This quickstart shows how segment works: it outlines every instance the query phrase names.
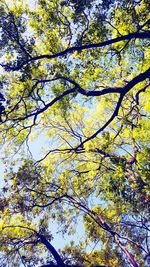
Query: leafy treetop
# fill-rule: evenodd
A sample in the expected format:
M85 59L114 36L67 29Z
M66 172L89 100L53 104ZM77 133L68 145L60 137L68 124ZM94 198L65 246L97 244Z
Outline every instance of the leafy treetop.
M87 0L73 1L39 0L34 3L35 7L29 7L27 1L14 1L0 0L0 7L1 16L0 23L1 72L0 83L1 88L0 97L0 129L3 160L6 165L5 182L0 197L0 235L0 260L1 266L58 266L96 266L113 267L130 265L135 267L142 266L149 266L148 224L149 206L150 146L149 140L150 120L150 80L150 48L149 44L150 34L150 4L148 0L135 1L131 0L119 2L115 0L103 1ZM73 241L58 251L52 245L53 231L50 227L50 222L55 220L59 224L63 235L76 235L76 228L78 220L82 221L84 236L77 245ZM46 146L36 161L32 155L30 145L41 137L46 141Z

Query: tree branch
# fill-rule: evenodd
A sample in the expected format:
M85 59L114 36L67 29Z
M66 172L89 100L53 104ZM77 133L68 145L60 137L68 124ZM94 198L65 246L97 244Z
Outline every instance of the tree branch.
M54 257L57 263L57 266L61 267L65 267L65 265L63 261L58 253L55 249L46 238L42 235L38 233L37 234L37 235L40 239L41 241L47 248L52 254Z
M63 261L56 250L55 249L45 237L44 235L40 234L35 230L29 227L18 225L8 225L10 226L6 226L1 229L3 230L7 228L22 228L33 232L40 240L42 244L46 246L46 247L51 253L55 259L57 263L57 266L61 267L65 267L65 265Z
M2 67L7 68L8 71L17 71L21 69L25 65L33 62L38 60L45 59L52 59L65 56L66 55L74 52L77 51L79 52L84 50L91 49L99 48L126 40L137 39L135 38L142 39L150 39L150 31L147 31L143 32L137 32L131 33L127 35L122 36L102 42L89 44L80 46L71 47L64 50L60 52L50 55L47 54L43 55L36 56L28 59L18 66L12 67L6 64L0 64Z
M145 71L146 72L141 73L135 77L125 86L120 90L118 90L122 93L120 93L120 97L117 104L115 109L112 115L108 121L98 130L92 135L86 139L75 148L76 151L79 147L83 147L84 144L89 141L93 139L109 125L114 119L118 114L121 104L126 93L130 91L134 86L141 82L150 77L150 68Z

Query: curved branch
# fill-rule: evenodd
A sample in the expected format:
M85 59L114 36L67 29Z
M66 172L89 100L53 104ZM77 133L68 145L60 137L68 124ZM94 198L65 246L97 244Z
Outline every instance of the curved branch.
M55 104L55 103L63 98L63 97L73 93L76 91L76 88L72 88L70 89L69 89L65 91L60 95L52 100L52 101L47 104L42 108L38 110L35 112L29 114L23 117L17 118L12 120L15 121L21 121L31 117L34 117L34 123L38 115L45 111L50 107Z
M18 225L8 225L10 226L6 226L1 229L3 230L7 228L22 228L33 232L40 240L42 244L46 246L46 247L51 253L55 259L57 263L58 266L61 267L65 267L65 265L63 261L58 253L55 249L45 237L44 235L40 234L35 230L29 227Z
M52 59L65 56L66 55L72 53L76 51L80 52L84 50L91 49L99 48L126 40L137 39L135 38L142 39L150 39L150 31L147 31L143 32L137 32L131 33L127 35L121 36L116 38L101 42L95 43L79 46L71 47L64 50L60 52L54 54L48 55L48 54L36 56L28 59L18 66L12 67L6 64L0 64L0 65L10 71L17 71L21 69L25 65L33 62L38 60L45 59Z
M119 95L122 91L122 88L120 87L113 87L115 88L111 87L105 88L104 89L99 91L87 90L83 89L77 82L69 78L62 76L57 76L56 80L57 79L61 79L66 81L70 83L76 87L78 92L83 95L88 96L86 97L93 96L99 96L111 93L119 93Z
M121 104L126 93L130 91L134 86L141 82L150 77L150 68L145 71L146 72L141 73L137 76L132 79L125 87L120 90L121 91L119 100L113 113L109 120L98 130L92 135L86 139L75 148L76 151L79 147L83 147L84 144L89 141L96 137L99 133L103 131L114 119L118 114Z
M112 115L108 121L98 130L92 135L86 139L75 148L75 150L76 150L81 147L83 147L84 144L93 139L108 126L114 119L118 114L121 104L123 100L124 94L121 94L116 107Z
M65 265L63 261L58 253L55 249L46 238L42 235L38 233L37 232L37 236L41 239L40 240L52 254L54 257L58 265L58 266L63 267L65 267Z

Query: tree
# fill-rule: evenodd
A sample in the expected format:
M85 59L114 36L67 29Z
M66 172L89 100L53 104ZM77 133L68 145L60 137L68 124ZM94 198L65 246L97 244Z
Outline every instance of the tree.
M1 124L0 128L3 159L6 165L5 184L2 189L0 200L1 212L0 228L1 234L1 252L0 256L1 266L42 266L114 266L149 266L148 226L149 204L150 145L149 140L150 118L149 100L150 90L149 82L150 72L149 64L150 52L149 46L150 32L149 1L145 0L137 1L100 1L90 0L72 1L40 0L36 1L34 9L28 6L27 1L2 1L0 6L1 16L0 26L1 32L1 81L0 106ZM82 218L83 228L85 232L84 239L77 246L72 242L58 252L52 245L53 229L50 229L49 222L54 219L60 224L62 233L69 235L76 234L76 228L79 218ZM31 141L40 136L47 140L45 151L35 161L30 150ZM89 252L86 247L94 244L94 249Z

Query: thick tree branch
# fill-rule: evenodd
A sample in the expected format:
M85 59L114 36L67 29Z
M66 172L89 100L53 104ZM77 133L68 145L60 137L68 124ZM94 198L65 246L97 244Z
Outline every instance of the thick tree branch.
M54 257L56 261L58 266L65 267L65 265L63 261L58 253L55 249L46 238L42 235L38 233L37 232L37 236L40 238L41 244L42 242L51 253Z
M129 91L135 86L139 83L149 78L150 78L150 68L148 68L145 72L141 73L135 77L129 82L128 83L123 89L125 94Z
M150 76L150 67L149 69L133 78L130 82L122 88L107 88L100 91L87 91L81 88L78 83L68 78L60 76L50 80L45 80L37 81L35 85L32 87L34 88L40 83L49 82L54 81L59 79L63 79L69 82L75 86L74 88L69 89L65 91L42 108L36 111L26 115L23 117L21 117L13 119L13 121L20 121L28 119L26 118L34 117L34 122L39 114L43 113L45 111L50 107L60 100L64 97L71 94L76 92L76 91L88 97L89 96L99 96L111 93L117 93L121 94L114 112L110 118L106 123L106 124L101 127L97 132L82 142L79 146L81 146L85 143L94 138L108 126L118 114L119 110L120 107L123 100L124 95L129 91L137 84L141 82Z
M45 59L52 59L65 56L66 55L72 53L76 51L83 51L83 50L99 48L126 40L137 39L135 38L142 39L150 39L150 31L146 31L144 32L137 32L122 36L116 38L101 42L97 43L95 43L79 46L72 47L68 48L63 51L50 55L47 54L43 55L36 56L28 59L21 64L15 67L12 67L6 64L0 64L2 67L7 68L7 70L13 71L17 71L21 69L25 65L34 62L38 60Z
M99 91L87 90L83 89L77 82L69 78L63 76L59 76L55 79L61 79L66 81L70 83L76 87L78 92L83 95L88 96L86 97L93 96L100 96L112 93L120 93L122 92L122 88L120 87L113 87L115 88L111 87L105 88L104 89Z
M126 93L130 91L134 86L141 82L150 77L150 68L145 71L146 72L141 73L135 77L125 86L119 91L121 91L119 100L113 113L109 120L98 130L92 135L86 139L75 148L76 151L79 147L83 147L84 144L89 141L93 139L101 132L113 121L116 116L117 118L118 113L122 103L124 97Z
M34 233L40 240L43 245L45 245L45 246L51 253L56 261L58 266L61 267L65 267L65 265L63 261L58 253L55 249L45 237L45 236L39 233L35 230L29 227L18 225L9 225L7 226L6 226L2 228L3 230L9 228L22 228L30 231Z
M115 236L115 240L118 245L123 252L124 252L128 259L130 263L133 267L139 267L139 266L136 261L133 255L131 255L133 254L129 252L126 248L120 241L117 236L116 234Z

